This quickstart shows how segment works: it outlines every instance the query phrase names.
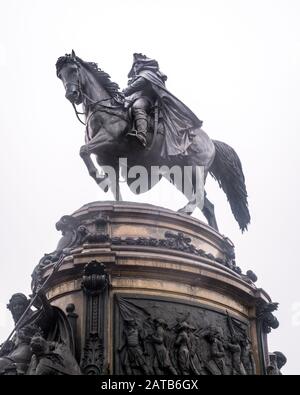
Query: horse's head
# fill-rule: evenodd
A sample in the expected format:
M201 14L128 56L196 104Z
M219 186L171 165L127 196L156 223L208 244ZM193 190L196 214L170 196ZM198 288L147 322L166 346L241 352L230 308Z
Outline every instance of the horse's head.
M66 55L59 58L56 64L57 75L62 81L66 91L65 96L70 102L77 105L82 103L85 104L95 104L96 102L107 101L112 99L119 103L123 101L123 96L121 92L119 92L119 86L110 80L110 76L98 67L97 63L83 61L72 51L71 55Z
M66 93L65 94L66 98L72 103L77 105L82 103L83 99L82 94L81 82L79 68L80 70L80 64L73 50L72 54L63 56L59 58L56 64L57 75L62 81L64 85Z

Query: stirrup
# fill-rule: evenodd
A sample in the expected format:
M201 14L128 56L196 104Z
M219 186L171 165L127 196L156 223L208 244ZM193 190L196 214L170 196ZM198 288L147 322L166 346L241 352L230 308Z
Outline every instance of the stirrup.
M146 138L142 133L137 131L137 130L134 129L132 130L125 135L131 138L132 137L136 138L142 145L145 148L147 146L147 142Z

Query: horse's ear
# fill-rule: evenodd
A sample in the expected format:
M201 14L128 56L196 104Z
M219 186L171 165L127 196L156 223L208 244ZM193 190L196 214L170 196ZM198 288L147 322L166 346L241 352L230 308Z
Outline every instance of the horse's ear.
M72 48L72 53L71 54L73 59L77 58L76 57L75 52Z

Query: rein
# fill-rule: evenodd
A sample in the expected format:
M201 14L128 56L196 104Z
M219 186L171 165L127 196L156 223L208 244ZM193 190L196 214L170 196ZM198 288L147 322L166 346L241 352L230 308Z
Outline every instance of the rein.
M77 86L81 95L86 98L87 101L90 102L90 107L94 107L98 106L101 108L97 108L90 114L85 123L81 120L79 115L86 115L86 113L78 111L74 103L72 101L72 105L74 109L75 114L79 122L84 125L87 129L87 135L88 133L88 125L91 119L95 113L100 112L105 112L111 115L111 110L117 109L124 108L123 103L116 106L106 106L101 103L112 100L112 97L102 99L98 101L95 101L91 98L83 91L80 83L72 83ZM158 130L158 101L155 102L154 109L154 128L152 140L150 146L146 148L148 152L152 150L155 142ZM113 115L118 117L128 123L128 118L122 116L119 114L114 113ZM130 102L125 98L123 98L124 102Z
M87 125L80 119L79 115L85 115L84 113L78 112L74 103L72 101L71 105L72 104L75 114L79 122L85 126Z
M100 106L104 109L124 108L123 107L123 105L115 106L114 107L102 105L101 103L112 99L111 97L102 99L98 101L95 101L88 96L87 94L82 91L81 86L80 84L76 84L78 87L81 95L85 97L90 103L90 106ZM79 121L79 122L85 126L87 126L91 118L96 112L101 111L100 109L97 109L90 114L86 122L86 123L81 120L79 116L80 115L85 115L85 113L81 112L79 112L76 108L75 104L72 101L72 105L74 109L75 113L76 116ZM123 118L118 114L117 116L122 119L126 121L125 117ZM103 110L105 111L103 112L109 112L107 111Z

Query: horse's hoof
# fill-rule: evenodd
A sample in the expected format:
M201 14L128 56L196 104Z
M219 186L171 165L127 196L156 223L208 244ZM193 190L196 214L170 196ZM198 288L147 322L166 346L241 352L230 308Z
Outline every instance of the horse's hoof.
M184 207L180 209L176 212L183 214L190 215L188 216L192 215L194 210L191 210L186 207Z
M98 184L102 183L104 181L108 178L108 175L100 175L102 176L96 175L95 179L97 183Z

